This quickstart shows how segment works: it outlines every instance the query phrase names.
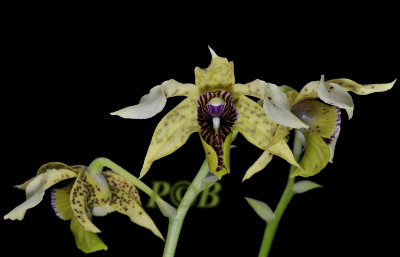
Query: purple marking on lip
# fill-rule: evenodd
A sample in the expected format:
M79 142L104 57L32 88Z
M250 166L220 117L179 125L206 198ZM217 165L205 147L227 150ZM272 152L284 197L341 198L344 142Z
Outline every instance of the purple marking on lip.
M224 111L225 107L225 105L223 104L215 106L216 105L209 104L208 106L208 110L209 114L213 117L221 117Z

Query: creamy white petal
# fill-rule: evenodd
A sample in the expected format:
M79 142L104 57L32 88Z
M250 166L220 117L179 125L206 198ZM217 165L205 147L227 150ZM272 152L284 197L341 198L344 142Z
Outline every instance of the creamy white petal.
M8 219L15 220L15 219L22 220L27 210L34 207L39 204L42 200L46 189L59 182L63 180L71 178L76 177L76 173L74 171L66 169L52 169L40 174L30 181L26 188L26 201L22 203L16 207L10 212L4 216L4 219Z
M308 126L295 116L290 110L290 106L287 98L285 94L281 91L279 87L273 84L267 83L267 87L263 105L264 110L269 118L278 124L281 124L287 127L296 128L308 128Z
M162 111L166 104L167 100L165 96L161 86L159 85L152 88L149 93L143 96L140 101L139 104L127 107L115 112L111 113L111 115L117 115L123 118L136 119L145 119L150 118L154 116L158 113Z
M6 215L5 214L4 219L18 220L22 220L27 210L28 209L32 208L39 204L42 200L45 192L44 185L44 178L45 174L43 173L33 179L26 188L26 197L27 197L26 201L22 203L16 207L10 212Z
M346 110L350 119L351 119L353 115L354 105L351 95L342 87L338 85L333 83L328 83L330 84L326 85L324 80L324 76L321 76L320 84L319 85L318 90L318 94L321 100L325 102L326 103L342 108Z

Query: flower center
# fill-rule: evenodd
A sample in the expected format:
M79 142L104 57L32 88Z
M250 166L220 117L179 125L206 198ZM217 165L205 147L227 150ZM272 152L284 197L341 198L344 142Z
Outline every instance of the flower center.
M232 132L232 128L237 120L237 112L232 103L232 95L225 91L216 91L214 92L208 92L201 95L198 101L198 113L197 120L200 127L200 134L203 140L214 149L218 157L218 166L216 171L222 170L225 166L223 159L223 145L227 136Z

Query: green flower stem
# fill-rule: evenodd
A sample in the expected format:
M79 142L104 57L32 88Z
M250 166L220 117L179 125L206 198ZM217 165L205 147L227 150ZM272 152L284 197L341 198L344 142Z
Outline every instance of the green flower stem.
M287 184L282 196L274 212L275 218L267 223L260 251L258 257L267 257L271 248L272 243L278 226L281 218L287 206L294 195L293 186L295 179L290 176L294 171L296 167L292 165L289 172L289 176ZM301 154L302 144L296 132L294 140L293 150L293 154L296 160L299 161Z
M101 173L104 167L106 167L123 177L139 189L154 199L164 216L169 217L175 215L175 208L166 202L149 187L144 183L140 180L124 169L115 163L110 160L106 158L101 157L96 159L89 165L88 170L94 173Z
M166 242L164 250L163 257L173 257L175 253L176 248L183 222L188 211L194 201L200 192L202 192L204 188L204 179L209 172L208 164L206 160L205 160L201 167L196 176L187 190L174 216L169 218L169 222L168 231Z

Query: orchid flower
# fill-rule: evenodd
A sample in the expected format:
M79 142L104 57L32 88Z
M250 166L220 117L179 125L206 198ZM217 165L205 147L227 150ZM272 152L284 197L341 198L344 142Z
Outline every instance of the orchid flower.
M246 84L235 84L233 63L224 58L220 57L210 48L212 59L209 67L205 69L195 68L195 84L183 84L171 79L151 89L149 93L141 98L139 104L122 109L110 114L132 119L144 119L152 117L163 110L167 97L182 96L187 97L164 117L157 126L154 133L140 173L140 178L145 175L154 161L172 153L183 145L192 133L199 132L201 141L209 164L210 171L220 178L230 172L230 149L233 132L239 132L251 143L257 147L266 151L272 155L277 155L294 165L300 168L286 142L283 138L277 138L273 141L278 125L267 116L262 107L245 95L255 96L260 99L264 99L266 90L277 86L259 80ZM292 114L288 124L297 128L305 128L309 127ZM256 89L251 85L256 84Z
M297 168L291 175L306 177L312 176L320 172L327 164L333 160L336 142L340 133L341 117L341 108L346 109L349 119L353 116L354 104L351 96L348 91L361 95L365 95L377 92L381 92L389 90L393 87L395 81L384 84L376 84L362 85L348 79L334 79L325 82L323 75L320 81L313 81L304 86L299 93L291 88L285 86L280 88L274 88L268 95L285 95L281 90L286 91L286 101L278 102L267 95L264 100L263 107L269 117L275 122L280 124L275 135L279 138L285 137L293 127L285 123L285 116L284 112L290 112L310 127L297 129L305 147L305 151L300 162L301 169ZM272 158L267 151L263 154L247 172L245 176L250 177L264 167ZM271 105L275 106L275 113L271 113ZM282 114L280 116L276 115L278 113Z
M51 193L51 204L57 216L63 220L71 220L70 227L73 233L77 247L85 253L108 249L101 239L96 234L102 232L91 222L92 216L104 216L113 211L117 211L128 216L132 222L149 229L157 236L163 239L161 234L152 220L142 208L138 191L134 186L121 176L111 171L105 171L96 174L90 171L87 167L79 165L69 166L62 163L49 163L40 167L35 177L16 187L26 191L26 201L16 207L3 218L5 219L18 220L22 220L27 210L36 206L42 201L46 189L61 181L69 179L75 179L64 188L53 189Z

